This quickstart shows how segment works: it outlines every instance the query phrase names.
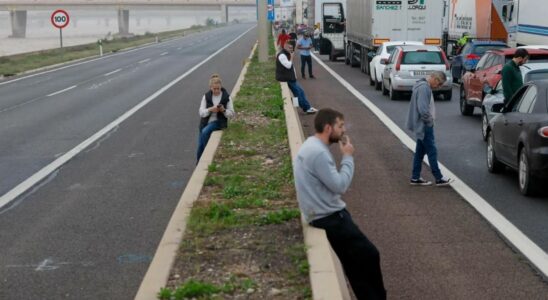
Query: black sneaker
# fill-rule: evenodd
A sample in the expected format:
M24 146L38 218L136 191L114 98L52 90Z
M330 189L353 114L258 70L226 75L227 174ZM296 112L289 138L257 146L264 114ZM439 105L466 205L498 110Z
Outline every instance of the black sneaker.
M443 186L447 186L451 184L454 180L450 178L446 177L441 178L443 179L437 180L436 181L436 186L440 186L439 187Z
M432 182L430 181L425 180L422 178L418 178L420 179L411 179L410 181L410 185L415 186L427 186L432 185Z

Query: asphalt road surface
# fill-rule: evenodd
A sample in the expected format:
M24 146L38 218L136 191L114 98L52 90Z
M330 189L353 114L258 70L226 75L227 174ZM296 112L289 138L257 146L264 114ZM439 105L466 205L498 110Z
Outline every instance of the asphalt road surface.
M314 61L315 79L300 80L312 105L318 108L331 107L344 113L347 132L355 149L355 171L351 186L342 197L355 222L379 249L384 281L389 299L545 299L548 294L548 284L519 252L514 251L481 215L451 187L417 187L409 185L413 153L359 99ZM357 70L340 63L327 63L374 102L387 102L403 112L407 111L408 101L391 102L370 89L366 77ZM306 137L314 133L313 116L301 113L300 117ZM438 102L437 107L442 116L447 114L446 105L457 108L456 103ZM439 151L442 162L447 158L449 149L445 146ZM423 169L423 176L431 179L430 171L426 165ZM437 128L438 137L450 127L447 123L444 128ZM332 145L334 156L341 156L337 145ZM444 144L438 139L437 145Z
M108 56L89 62L18 80L0 82L0 196L107 125L133 107L231 42L235 42L159 95L152 101L76 156L32 189L0 209L0 299L132 299L146 271L173 210L194 168L199 117L197 112L202 95L208 88L208 81L211 73L219 73L224 80L223 85L231 90L256 39L255 24L239 24Z
M548 217L548 192L537 197L526 197L520 194L518 187L517 173L509 170L501 174L492 174L487 171L486 160L486 143L482 140L481 131L481 116L480 111L477 107L473 116L461 116L459 108L459 95L458 88L454 87L452 101L436 100L436 112L437 118L435 128L436 142L438 149L438 160L454 173L475 191L534 242L546 252L548 252L548 229L546 221ZM405 96L394 102L369 85L369 77L357 68L352 68L344 63L341 58L338 62L329 62L325 56L321 56L322 60L330 67L370 100L395 122L400 128L404 129L409 101Z

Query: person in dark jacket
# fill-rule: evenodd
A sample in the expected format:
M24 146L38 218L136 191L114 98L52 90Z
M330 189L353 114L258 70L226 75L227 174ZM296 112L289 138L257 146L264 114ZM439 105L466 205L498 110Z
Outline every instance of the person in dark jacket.
M447 177L443 176L438 166L437 155L437 150L434 137L434 122L436 114L432 90L439 87L444 84L447 79L445 73L441 71L436 71L424 79L418 80L413 87L412 92L406 125L406 128L414 133L417 140L413 163L412 177L409 184L416 186L423 186L432 185L432 182L425 180L421 177L422 162L425 155L427 154L432 173L435 178L436 186L448 186L453 180Z
M523 81L521 72L519 66L523 65L528 59L529 54L526 49L520 49L517 49L513 56L512 60L505 64L501 72L502 76L502 82L504 99L504 103L508 102L516 91L523 86Z
M235 114L232 101L229 94L222 86L222 82L220 76L217 74L213 74L210 79L209 84L210 90L203 95L199 110L199 114L201 118L199 130L199 137L197 153L197 161L198 163L213 131L219 130L227 128L229 118L232 118Z
M277 54L276 65L276 80L283 82L287 82L289 88L294 96L298 98L299 107L306 113L311 114L318 112L314 107L311 107L301 86L297 83L295 69L292 61L293 55L293 47L290 43L286 43L284 48Z

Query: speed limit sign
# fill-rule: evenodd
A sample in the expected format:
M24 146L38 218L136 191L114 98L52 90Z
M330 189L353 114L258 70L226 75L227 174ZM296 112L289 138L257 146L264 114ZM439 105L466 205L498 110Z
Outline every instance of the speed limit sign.
M51 16L51 23L57 28L61 29L67 26L69 23L70 18L67 12L63 10L55 10Z

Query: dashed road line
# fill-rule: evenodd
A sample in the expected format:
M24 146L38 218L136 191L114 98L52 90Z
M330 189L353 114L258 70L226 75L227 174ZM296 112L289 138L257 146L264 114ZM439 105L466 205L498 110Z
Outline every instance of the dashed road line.
M168 53L170 52L164 52L159 55L162 56L169 54Z
M145 63L151 60L152 59L148 58L143 60L142 60L138 62L140 64Z
M122 70L121 68L118 69L108 73L104 74L105 77L116 73Z
M50 94L45 97L49 97L57 95L67 91L73 89L77 87L77 85L73 85L73 86L67 88Z

